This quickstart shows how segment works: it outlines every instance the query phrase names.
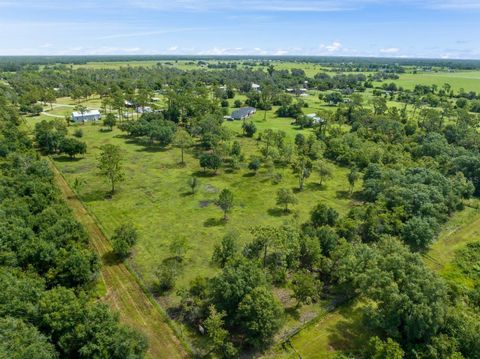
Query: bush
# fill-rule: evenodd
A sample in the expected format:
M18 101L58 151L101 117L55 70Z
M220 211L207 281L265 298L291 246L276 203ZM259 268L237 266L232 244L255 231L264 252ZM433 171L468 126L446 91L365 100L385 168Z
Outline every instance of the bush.
M82 138L84 134L82 129L78 128L77 130L76 128L73 134L73 136L78 138Z

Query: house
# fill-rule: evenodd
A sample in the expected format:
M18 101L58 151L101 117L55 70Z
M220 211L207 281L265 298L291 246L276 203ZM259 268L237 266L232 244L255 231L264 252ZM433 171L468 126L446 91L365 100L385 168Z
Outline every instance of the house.
M153 112L152 108L148 106L143 106L145 107L140 106L136 108L136 112L140 114L147 113L149 113Z
M235 120L243 120L250 117L254 114L256 113L256 109L252 107L242 107L244 108L240 108L232 112L231 117Z
M257 91L261 90L260 89L260 85L256 84L257 83L252 83L251 86L252 90Z
M101 117L101 113L97 110L89 110L82 113L80 112L73 112L71 116L71 121L79 123L79 122L83 122L98 121Z
M233 121L234 120L232 116L224 116L224 118L223 116L224 120L229 121Z
M317 124L324 123L325 121L324 119L316 115L318 114L314 113L310 113L312 114L308 114L305 116L311 119L312 119L313 124Z
M125 107L130 107L128 108L133 107L134 107L134 105L131 101L125 100L124 103Z

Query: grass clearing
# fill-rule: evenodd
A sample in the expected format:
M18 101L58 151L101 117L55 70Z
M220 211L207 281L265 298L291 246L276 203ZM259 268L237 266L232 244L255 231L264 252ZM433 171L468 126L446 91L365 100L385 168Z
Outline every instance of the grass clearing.
M57 169L52 166L58 188L60 189L68 205L72 209L74 216L84 227L88 233L93 247L102 260L100 290L104 293L102 300L118 311L121 319L124 323L139 330L147 336L149 343L149 356L153 358L182 358L187 357L187 353L169 325L165 316L144 291L126 265L111 258L111 246L94 219L80 201Z

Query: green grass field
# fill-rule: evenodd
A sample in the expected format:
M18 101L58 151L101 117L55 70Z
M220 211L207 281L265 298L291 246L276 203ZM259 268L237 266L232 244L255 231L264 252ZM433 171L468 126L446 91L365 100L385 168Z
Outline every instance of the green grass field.
M426 85L430 86L436 84L440 89L445 83L449 83L454 91L457 92L463 88L466 92L471 91L480 92L480 71L460 71L458 72L420 72L416 74L411 73L401 74L399 80L387 80L386 83L393 82L407 89L413 89L417 85Z
M80 127L84 133L83 139L88 144L88 152L84 157L73 160L62 156L53 159L71 187L76 179L83 179L86 183L77 191L81 200L92 214L96 217L107 236L111 235L116 227L123 223L133 222L139 231L139 241L135 247L131 265L149 288L153 288L156 282L155 271L162 261L170 257L169 248L170 243L182 237L187 238L189 247L184 267L176 285L177 289L187 287L190 281L197 276L213 276L218 269L209 262L215 245L229 229L238 229L243 243L250 241L249 229L258 225L279 225L287 221L305 222L310 212L317 203L326 203L344 215L353 204L346 194L349 187L346 177L348 169L333 165L334 177L321 187L318 176L314 173L306 182L305 190L296 194L299 202L290 214L285 214L276 204L276 192L283 187L296 189L299 184L289 167L274 170L282 175L282 182L276 185L271 182L271 172L263 168L255 175L246 168L246 163L236 172L220 169L217 175L205 174L191 152L185 155L186 166L179 165L180 150L170 147L165 149L149 146L127 138L116 128L111 132L103 132L101 124L70 125L69 133ZM107 143L120 145L124 151L126 180L118 186L118 191L112 199L105 198L110 186L97 174L96 164L100 146ZM286 132L291 141L298 132L308 134L310 130L299 130L291 125L292 120L277 118L270 110L264 122L264 112L258 112L252 119L260 132L267 128L280 129ZM241 121L235 121L224 124L234 132L234 138L240 142L247 162L251 155L259 155L259 142L255 139L244 138L241 134ZM222 221L222 212L214 203L220 190L228 188L234 192L236 205L227 223ZM285 331L313 318L323 311L321 304L305 306L297 313L287 318ZM194 174L199 177L201 184L199 191L191 196L187 181ZM159 300L165 308L173 306L179 301L174 291ZM28 119L30 127L42 119L52 119L42 116ZM282 298L288 298L290 290L282 290ZM289 307L288 299L281 299Z

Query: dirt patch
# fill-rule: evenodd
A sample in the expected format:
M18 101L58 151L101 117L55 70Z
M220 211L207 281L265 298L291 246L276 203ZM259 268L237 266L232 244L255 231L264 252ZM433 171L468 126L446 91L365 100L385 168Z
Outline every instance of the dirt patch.
M201 200L203 201L199 201L199 204L200 208L204 208L210 205L213 201L207 200Z
M215 193L219 192L218 188L217 188L212 185L208 184L207 183L204 187L205 192L210 193Z

